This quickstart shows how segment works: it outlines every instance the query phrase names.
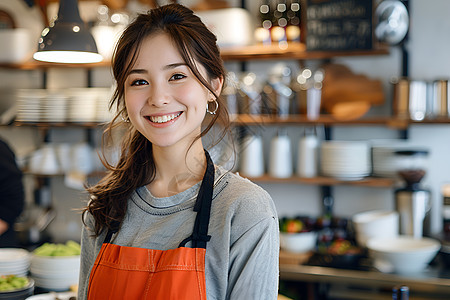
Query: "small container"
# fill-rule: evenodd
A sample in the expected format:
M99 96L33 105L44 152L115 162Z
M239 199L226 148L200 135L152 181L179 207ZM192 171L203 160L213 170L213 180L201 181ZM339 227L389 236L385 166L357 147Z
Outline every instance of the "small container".
M318 173L319 140L316 134L315 127L313 133L305 133L305 135L300 138L298 146L298 156L296 172L298 176L307 178L316 177Z
M264 166L263 147L263 143L262 139L260 135L249 135L245 136L241 145L240 171L243 175L251 177L259 177L264 175Z
M272 177L279 178L288 178L292 176L293 172L293 167L291 146L291 142L288 136L285 131L281 131L271 140L270 152L269 169L269 173Z
M405 180L407 184L415 184L420 182L425 175L428 167L428 157L429 151L425 149L410 149L408 150L399 150L394 152L395 157L398 161L398 167L397 171L401 177Z

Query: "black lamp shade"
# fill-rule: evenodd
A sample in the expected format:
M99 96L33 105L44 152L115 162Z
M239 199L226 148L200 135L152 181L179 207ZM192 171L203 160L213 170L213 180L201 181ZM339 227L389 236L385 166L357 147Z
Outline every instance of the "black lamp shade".
M37 60L60 63L92 63L101 61L102 57L98 52L95 40L80 17L78 9L77 0L61 0L57 19L53 25L44 29L38 43L38 50L33 57Z

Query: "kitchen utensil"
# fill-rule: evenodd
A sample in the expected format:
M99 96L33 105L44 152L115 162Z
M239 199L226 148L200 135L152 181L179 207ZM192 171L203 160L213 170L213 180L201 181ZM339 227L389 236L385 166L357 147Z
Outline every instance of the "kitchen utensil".
M390 81L393 86L393 105L392 103L393 110L393 114L397 117L404 119L409 119L409 95L410 87L409 89L410 81L408 78L402 77L404 78L394 78Z
M369 175L371 171L370 150L369 143L364 141L336 141L322 141L320 149L320 155L321 161L320 166L320 170L323 175L338 178L349 180L357 180Z
M280 130L276 136L271 140L270 152L269 167L269 173L272 177L279 178L288 178L292 176L293 170L292 156L291 143L290 138L284 130Z
M317 231L308 231L310 232L290 233L280 232L280 245L281 249L291 252L296 253L303 253L314 250L316 246L317 240Z
M399 236L399 216L398 212L394 211L380 210L370 210L372 211L367 211L356 214L352 217L352 221L354 225L356 236L356 241L361 247L365 247L368 240L375 237L387 237L391 238Z
M447 79L442 79L436 80L432 83L432 93L431 97L429 101L428 114L431 118L442 117L448 117L449 115L448 87L449 83Z
M35 285L35 281L31 278L28 278L28 285L20 289L15 290L11 291L0 291L0 299L11 300L23 300L28 299L28 297L33 295Z
M19 248L2 248L0 251L0 275L15 275L21 277L26 276L29 270L30 264L31 254L27 250Z
M39 149L34 152L33 153L30 159L30 163L29 165L30 171L37 174L52 175L58 174L61 171L56 152L54 145L50 143L46 143Z
M367 241L367 245L369 252L369 256L374 259L374 266L378 268L380 271L389 272L394 272L404 274L418 273L424 270L434 257L435 257L441 246L440 242L437 240L429 238L421 238L417 239L410 236L405 236L401 235L394 238L373 238Z
M315 126L313 132L305 133L304 137L301 137L298 143L297 168L296 168L298 176L307 178L316 177L318 173L319 151L319 140L317 136Z
M25 28L16 28L12 29L0 29L0 39L3 43L0 43L0 63L17 63L22 62L31 57L32 46L31 46L30 42L32 39L29 30Z
M413 80L409 84L409 115L412 120L420 121L424 119L426 115L427 111L427 82L423 81Z
M428 151L424 150L406 150L404 151L396 151L395 154L402 158L402 164L398 172L401 177L405 182L405 186L400 188L396 189L394 193L395 197L396 208L400 215L400 234L410 235L416 238L421 238L423 235L423 226L425 218L431 207L431 200L430 191L420 186L420 182L426 173L427 167L427 161Z
M222 9L218 9L195 12L217 37L217 43L222 49L223 47L253 45L254 40L254 23L251 15L248 10L241 8L226 8Z
M55 293L57 292L53 292L49 293L39 294L26 298L26 300L76 300L77 293L73 292L61 292Z
M251 177L261 177L264 173L264 167L263 146L262 137L258 135L246 135L243 139L241 146L240 171L243 175Z
M33 254L31 258L31 263L30 270L32 278L35 280L37 288L39 287L56 291L65 291L69 289L71 285L77 284L78 280L80 265L80 255L70 256L41 256Z

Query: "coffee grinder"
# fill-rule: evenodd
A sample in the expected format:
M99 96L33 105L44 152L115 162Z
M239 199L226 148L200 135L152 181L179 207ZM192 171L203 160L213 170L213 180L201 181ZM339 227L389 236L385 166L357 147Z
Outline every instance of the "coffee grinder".
M407 150L395 151L395 156L398 163L398 174L405 185L395 190L395 204L400 217L400 234L413 236L415 238L422 238L424 231L424 221L431 207L431 192L427 189L421 186L421 182L427 171L427 166L428 150L419 149L421 150Z

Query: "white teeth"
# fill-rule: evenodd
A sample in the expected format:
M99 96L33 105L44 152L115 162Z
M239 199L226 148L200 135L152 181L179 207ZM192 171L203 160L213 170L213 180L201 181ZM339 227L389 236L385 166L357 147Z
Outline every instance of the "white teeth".
M174 119L180 115L181 113L181 112L177 114L166 115L160 116L150 116L149 118L152 122L157 123L164 123Z

